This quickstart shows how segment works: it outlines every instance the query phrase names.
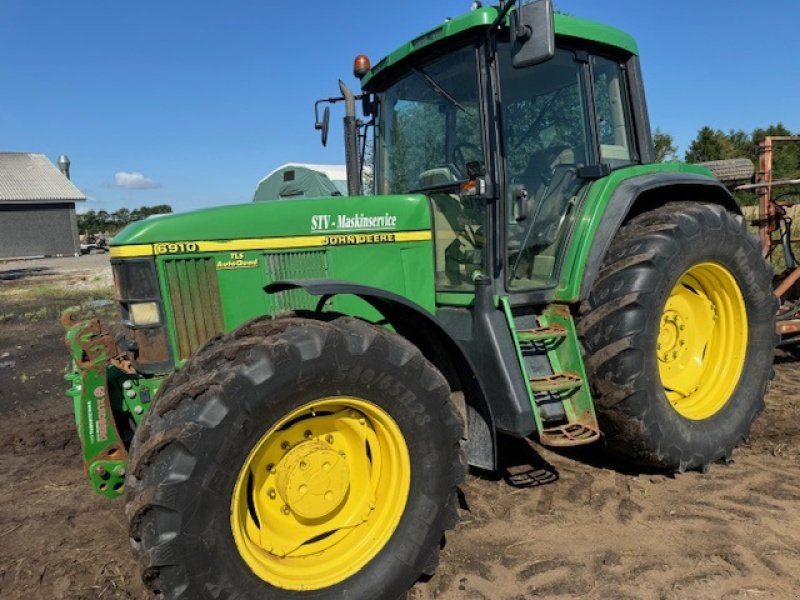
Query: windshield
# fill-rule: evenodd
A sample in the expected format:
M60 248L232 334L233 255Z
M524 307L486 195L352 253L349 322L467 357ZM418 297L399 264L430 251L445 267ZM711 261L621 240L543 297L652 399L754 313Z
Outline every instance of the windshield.
M380 94L380 115L376 129L376 191L380 194L400 194L419 191L427 193L431 200L435 250L436 286L438 291L473 291L473 276L485 268L485 206L471 198L461 196L457 184L467 179L467 163L478 163L478 170L484 166L484 153L477 63L475 46L466 46L436 59L409 69L404 76Z
M475 47L468 46L414 69L380 95L381 116L377 133L377 191L382 194L404 193L421 190L428 190L466 179L467 162L484 162L479 103L478 83Z

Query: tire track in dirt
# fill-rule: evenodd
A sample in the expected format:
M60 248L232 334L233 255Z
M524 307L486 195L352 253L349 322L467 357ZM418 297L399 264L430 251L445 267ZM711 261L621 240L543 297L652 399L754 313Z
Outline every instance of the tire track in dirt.
M800 380L795 363L777 364L777 385L767 398L767 410L758 423L751 441L735 452L732 465L714 465L707 474L689 473L673 477L655 473L641 473L600 455L598 450L556 454L537 447L536 452L559 473L557 483L518 490L503 482L470 477L464 487L465 507L458 530L449 536L438 572L430 581L418 584L410 597L416 600L445 599L601 598L658 600L768 598L791 599L800 597L800 412L795 404Z

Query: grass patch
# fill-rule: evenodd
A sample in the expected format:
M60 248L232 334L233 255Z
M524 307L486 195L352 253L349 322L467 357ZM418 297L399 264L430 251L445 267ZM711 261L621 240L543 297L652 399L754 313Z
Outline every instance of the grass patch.
M0 323L9 322L37 322L49 320L58 320L62 312L68 308L75 307L81 312L91 311L97 302L113 300L114 292L113 287L104 287L91 289L81 288L70 288L53 285L33 285L31 286L15 286L14 288L0 289Z
M72 299L78 300L85 298L87 294L112 298L114 294L113 286L85 287L71 287L53 284L37 284L35 285L20 285L4 288L0 287L0 301L6 300L21 301L45 301L49 299L55 300Z

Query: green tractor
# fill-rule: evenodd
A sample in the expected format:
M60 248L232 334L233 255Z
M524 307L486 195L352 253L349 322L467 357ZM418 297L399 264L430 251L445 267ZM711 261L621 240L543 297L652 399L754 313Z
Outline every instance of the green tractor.
M469 466L497 469L497 437L502 434L559 447L594 443L639 465L680 473L729 459L762 407L776 341L771 272L729 193L703 167L655 163L636 42L612 27L557 14L549 1L477 7L408 42L371 68L363 56L355 61L363 92L321 101L346 103L345 136L350 197L283 201L212 208L136 222L111 241L111 257L122 323L108 329L98 321L65 317L74 368L68 373L88 478L95 491L109 497L124 495L131 542L147 587L164 598L382 599L402 597L420 576L434 572L444 531L456 525L458 488ZM374 195L360 195L364 141L374 141ZM330 111L327 105L317 124L326 138Z

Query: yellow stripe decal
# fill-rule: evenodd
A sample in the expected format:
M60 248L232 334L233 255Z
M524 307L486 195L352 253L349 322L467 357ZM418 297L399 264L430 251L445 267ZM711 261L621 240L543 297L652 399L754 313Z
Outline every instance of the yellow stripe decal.
M430 241L433 237L430 230L414 231L363 233L352 233L287 237L245 239L221 241L201 241L169 242L153 244L144 244L110 247L110 258L124 258L171 254L177 254L203 252L221 252L247 250L264 250L374 244L405 242Z
M112 246L110 249L110 258L123 258L143 256L153 256L153 249L152 245L148 244L146 245Z

